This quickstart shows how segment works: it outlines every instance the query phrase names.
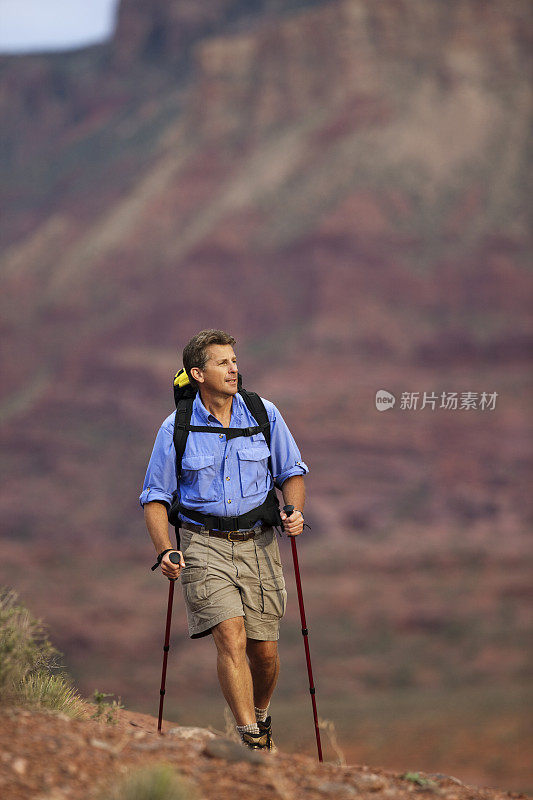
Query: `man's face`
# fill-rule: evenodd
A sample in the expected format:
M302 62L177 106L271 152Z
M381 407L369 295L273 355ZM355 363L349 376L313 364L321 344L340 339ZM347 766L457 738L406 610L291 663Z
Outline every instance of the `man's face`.
M236 394L238 390L237 380L238 376L237 360L232 345L211 345L207 348L208 360L203 370L197 370L192 373L195 378L202 387L208 391L228 396L232 396Z

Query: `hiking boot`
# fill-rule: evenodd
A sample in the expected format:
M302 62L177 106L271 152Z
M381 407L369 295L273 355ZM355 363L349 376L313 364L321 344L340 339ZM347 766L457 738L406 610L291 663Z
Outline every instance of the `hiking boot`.
M241 733L241 737L244 745L253 750L265 750L270 749L269 744L269 737L266 731L261 728L262 723L258 723L260 727L260 732L257 734L246 731Z
M272 737L271 715L269 716L262 722L260 721L256 722L262 735L266 734L267 740L266 748L269 750L276 750Z

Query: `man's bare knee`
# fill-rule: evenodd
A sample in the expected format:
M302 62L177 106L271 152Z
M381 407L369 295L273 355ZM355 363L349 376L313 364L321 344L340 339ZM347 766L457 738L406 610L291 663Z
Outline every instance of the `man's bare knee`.
M236 617L220 622L212 628L212 634L217 648L218 654L230 657L237 661L244 658L246 650L246 636L243 617Z
M278 650L276 641L262 641L247 639L246 651L251 664L259 666L268 667L276 663L278 659Z

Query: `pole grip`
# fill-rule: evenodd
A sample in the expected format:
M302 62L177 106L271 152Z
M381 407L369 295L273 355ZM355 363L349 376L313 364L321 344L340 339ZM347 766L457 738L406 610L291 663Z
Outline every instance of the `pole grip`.
M294 506L292 505L286 505L283 507L283 511L288 515L286 516L290 517L294 511Z

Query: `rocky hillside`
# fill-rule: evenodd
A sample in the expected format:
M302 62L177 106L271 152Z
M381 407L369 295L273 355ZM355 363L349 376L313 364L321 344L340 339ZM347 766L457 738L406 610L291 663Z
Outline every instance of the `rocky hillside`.
M157 722L154 718L122 711L116 724L86 720L74 720L57 713L32 713L21 708L0 710L0 786L4 800L94 800L113 797L124 799L126 795L120 792L121 783L137 771L166 764L174 771L184 789L182 794L172 794L173 798L192 800L232 800L238 796L252 796L258 800L324 800L347 800L352 797L377 800L403 800L423 793L449 800L503 800L526 797L522 794L479 788L465 784L453 776L410 772L400 775L377 768L322 763L309 757L278 753L265 755L247 750L219 732L164 724L164 736L157 735Z

